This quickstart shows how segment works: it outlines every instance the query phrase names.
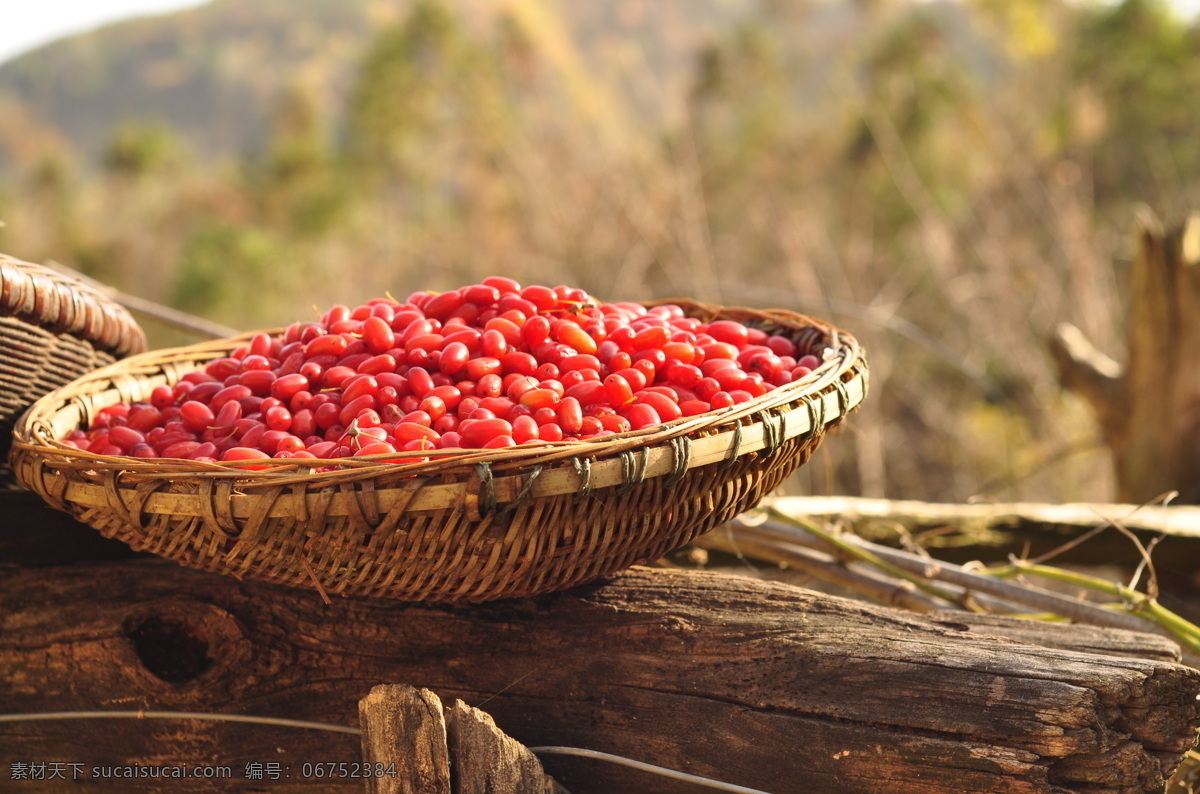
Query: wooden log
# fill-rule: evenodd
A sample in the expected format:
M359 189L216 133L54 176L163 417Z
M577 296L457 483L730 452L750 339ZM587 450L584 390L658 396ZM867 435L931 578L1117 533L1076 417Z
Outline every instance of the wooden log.
M1019 791L1147 792L1159 788L1194 739L1200 720L1200 672L1163 659L1161 639L1126 635L1123 656L1094 652L1095 633L1067 650L1071 626L1030 624L1017 642L993 627L976 630L967 614L932 620L774 583L711 573L634 569L602 584L536 599L477 606L430 606L343 598L325 606L313 593L213 576L153 559L9 570L0 580L0 698L5 713L103 709L154 709L263 715L348 725L356 722L358 701L379 681L406 681L487 709L514 739L526 745L581 746L769 792L875 790L898 792ZM271 784L271 790L359 790L363 781L313 776L313 763L362 761L356 737L304 729L194 720L0 722L0 774L17 762L82 761L90 768L135 763L224 764L236 773L221 789ZM681 794L695 788L591 761L558 756L544 761L548 772L574 793L629 791ZM248 781L242 772L269 760L286 778ZM159 782L132 779L124 791L158 791Z
M1113 457L1119 501L1142 503L1171 490L1179 491L1181 502L1195 504L1200 501L1200 358L1193 352L1200 348L1200 225L1200 214L1191 214L1185 222L1167 230L1147 208L1139 215L1134 233L1136 254L1130 280L1125 361L1122 365L1096 350L1078 329L1063 324L1048 344L1064 386L1080 393L1093 406L1105 442Z

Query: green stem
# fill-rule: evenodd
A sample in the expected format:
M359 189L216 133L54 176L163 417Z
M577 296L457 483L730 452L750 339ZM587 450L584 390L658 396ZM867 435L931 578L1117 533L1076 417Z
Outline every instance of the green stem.
M966 602L957 594L932 584L928 579L908 573L869 551L847 541L812 522L782 513L773 506L765 507L765 512L774 519L811 533L837 549L843 554L873 566L895 577L909 582L923 591L953 604L958 604L974 611L979 611L978 607Z
M1153 598L1141 592L1113 582L1076 572L1054 567L1017 561L1005 567L989 569L981 571L999 578L1014 578L1020 575L1031 575L1064 583L1102 593L1121 600L1127 610L1156 623L1166 629L1193 650L1200 651L1200 628L1162 605Z

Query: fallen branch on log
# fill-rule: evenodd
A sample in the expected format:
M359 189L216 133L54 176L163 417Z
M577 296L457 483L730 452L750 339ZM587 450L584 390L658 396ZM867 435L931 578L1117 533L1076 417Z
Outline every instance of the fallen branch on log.
M1016 562L1003 569L972 569L866 541L854 535L829 532L809 521L784 515L772 506L753 521L743 516L693 542L700 546L793 566L884 603L924 612L955 604L981 611L1005 614L1044 613L1091 625L1157 633L1182 644L1183 660L1200 669L1200 628L1161 606L1156 599L1127 587L1061 569ZM1064 595L1024 582L1013 582L995 575L1024 573L1072 580L1122 599L1105 605ZM776 518L762 520L764 514Z
M819 518L837 518L853 526L885 523L915 532L952 526L967 529L1003 529L1069 527L1084 530L1114 522L1129 529L1200 539L1200 507L1091 503L1046 504L1040 503L998 503L950 504L851 497L782 497L768 502L784 513Z

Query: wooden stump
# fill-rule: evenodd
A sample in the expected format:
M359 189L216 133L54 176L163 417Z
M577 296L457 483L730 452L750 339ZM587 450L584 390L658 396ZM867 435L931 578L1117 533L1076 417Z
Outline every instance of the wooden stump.
M554 794L562 790L545 773L536 755L501 731L489 715L458 700L446 708L434 692L405 685L378 685L359 703L364 761L388 773L367 778L368 794Z
M449 794L451 787L450 756L446 737L447 729L441 701L432 691L401 685L376 686L358 705L363 734L363 762L373 767L381 765L391 773L367 778L367 790L373 794Z
M1180 493L1179 502L1200 504L1200 354L1200 224L1200 214L1191 214L1183 224L1165 231L1157 218L1147 208L1138 217L1134 234L1136 256L1131 276L1127 323L1127 349L1123 366L1097 350L1076 327L1064 323L1049 343L1064 386L1080 393L1093 407L1114 462L1119 502L1143 503L1174 489Z

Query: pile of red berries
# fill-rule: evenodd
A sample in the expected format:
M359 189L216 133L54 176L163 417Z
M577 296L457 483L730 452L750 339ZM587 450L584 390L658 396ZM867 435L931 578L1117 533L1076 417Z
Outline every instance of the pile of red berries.
M146 401L102 408L89 430L71 433L65 443L98 454L219 461L277 458L327 459L408 451L490 448L601 437L650 427L741 403L808 374L820 363L814 355L801 355L792 341L727 319L704 323L671 304L648 309L636 303L599 303L577 288L520 285L505 277L490 277L480 283L440 294L414 293L402 304L390 298L374 299L354 309L336 305L317 322L294 322L280 337L259 333L247 345L170 385L157 386Z

